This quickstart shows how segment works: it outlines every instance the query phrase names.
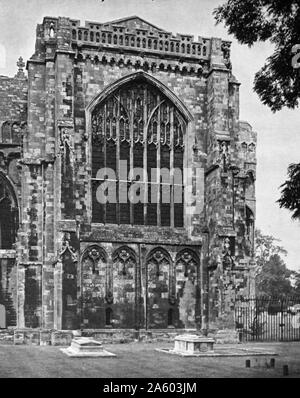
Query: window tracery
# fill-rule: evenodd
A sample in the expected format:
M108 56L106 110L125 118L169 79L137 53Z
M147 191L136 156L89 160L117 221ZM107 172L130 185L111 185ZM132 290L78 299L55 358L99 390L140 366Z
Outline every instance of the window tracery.
M183 201L184 197L183 178L184 137L186 125L184 118L175 106L161 91L143 80L120 87L105 100L96 106L92 114L92 148L93 222L120 224L149 225L183 227ZM111 186L115 185L117 198L116 203L98 203L97 198L97 191L104 182L108 190ZM110 168L116 176L113 178L98 178L97 174L99 169ZM138 175L129 172L132 168L145 170ZM131 192L140 199L133 202L129 200ZM178 178L171 177L171 169L177 169ZM165 169L163 176L160 169Z

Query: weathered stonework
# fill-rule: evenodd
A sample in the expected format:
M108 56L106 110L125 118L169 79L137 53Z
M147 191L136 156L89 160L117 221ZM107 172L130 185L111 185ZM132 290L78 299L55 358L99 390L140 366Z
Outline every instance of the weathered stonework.
M238 294L251 294L254 285L252 280L255 208L256 135L249 124L239 120L239 84L232 74L230 59L230 43L214 38L194 38L188 35L173 35L137 17L128 18L103 24L88 22L84 28L75 19L46 17L38 27L35 53L27 63L28 78L24 75L22 59L18 62L19 71L14 78L0 77L0 124L1 128L0 175L16 217L9 222L16 228L13 242L0 250L1 271L0 302L6 306L8 326L17 326L15 341L39 341L43 344L55 344L62 338L69 342L71 333L61 337L62 330L86 329L91 330L207 329L234 328L233 305ZM147 208L128 207L128 223L117 222L109 223L95 222L94 159L101 163L101 150L94 157L95 135L94 117L102 105L125 87L136 88L139 84L147 95L152 92L168 105L169 129L169 149L163 153L163 139L155 137L160 165L171 154L177 162L181 155L184 172L184 208L171 206L170 220L163 218L170 208L157 206L157 225L131 222L136 214L147 214ZM148 126L143 118L140 159L136 154L132 136L128 140L131 156L144 167L151 153L147 148ZM175 147L175 116L182 120L182 142ZM42 329L45 333L30 336L24 332L24 328ZM119 119L112 119L112 133L122 131ZM117 158L121 150L119 140L115 138ZM162 137L164 125L157 127L158 137ZM182 226L176 226L182 212Z

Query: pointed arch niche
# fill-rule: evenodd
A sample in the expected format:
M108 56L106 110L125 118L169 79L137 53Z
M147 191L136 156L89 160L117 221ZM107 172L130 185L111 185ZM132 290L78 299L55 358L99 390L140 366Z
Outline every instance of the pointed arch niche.
M108 257L106 251L100 245L92 245L87 247L82 256L81 263L81 278L82 310L81 321L85 327L92 328L104 328L106 325L106 313L108 308L109 298L110 296L108 266Z
M148 255L146 260L147 276L146 287L147 285L147 324L149 329L162 328L166 328L171 325L168 324L171 319L173 322L173 315L170 310L173 310L172 302L170 300L171 296L171 288L172 280L170 280L172 275L172 261L168 252L164 249L159 247L152 250Z
M136 274L137 258L134 250L127 246L121 246L112 254L113 265L112 269L111 288L113 296L113 302L111 306L113 317L113 326L120 328L134 328L136 324L136 313L137 287Z
M176 302L178 309L179 318L176 326L180 328L192 328L196 327L195 321L200 314L199 299L199 292L200 284L199 280L200 264L199 256L193 250L187 249L183 249L177 254L175 267L176 281Z
M4 174L0 173L0 249L12 249L15 242L19 223L19 213L17 200L12 184Z
M19 226L19 210L17 198L13 184L10 180L4 173L0 172L0 304L4 307L3 311L6 318L6 326L16 326L17 320L17 298L15 294L16 271L16 253L15 246L18 228ZM31 320L34 325L38 322L38 318L32 315ZM25 273L25 278L28 278L30 271L29 266ZM25 297L25 302L28 297L28 293Z
M122 79L105 89L102 93L95 97L87 109L87 118L90 122L88 128L91 138L92 190L92 223L144 225L170 227L184 227L184 179L183 175L185 139L188 123L192 120L192 116L182 102L164 85L145 72L137 72ZM104 172L98 172L106 168L111 170ZM109 200L104 199L109 192Z

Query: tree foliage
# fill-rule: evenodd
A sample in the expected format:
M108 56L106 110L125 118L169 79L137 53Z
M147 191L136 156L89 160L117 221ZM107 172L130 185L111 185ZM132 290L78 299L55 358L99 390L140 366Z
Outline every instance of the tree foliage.
M300 164L291 164L288 169L288 175L289 177L284 184L281 185L282 190L281 193L281 198L278 200L280 207L283 207L293 212L292 217L294 219L300 219Z
M267 59L265 65L256 73L254 83L254 89L260 98L262 102L270 107L272 111L278 111L284 107L295 108L299 105L300 89L300 75L299 70L294 68L292 64L292 60L293 56L292 49L295 45L300 43L300 4L299 0L228 0L226 3L216 8L214 12L217 23L223 22L228 29L229 34L233 34L240 43L252 46L255 42L269 40L275 47L273 54Z
M294 282L294 291L295 295L299 296L300 298L300 272L294 272L293 276Z
M284 295L299 295L300 291L300 273L288 269L282 257L286 255L287 251L282 246L278 245L279 240L271 235L264 235L260 230L256 230L256 242L255 246L256 254L256 262L257 266L255 279L256 285L256 294L261 295L275 296Z
M258 229L256 229L255 234L255 247L256 259L256 263L259 269L260 269L270 260L271 256L278 255L287 255L287 251L281 246L276 243L281 241L271 235L265 235Z
M291 283L291 278L293 271L289 270L282 259L278 254L270 255L270 259L262 266L261 272L257 275L256 280L256 285L257 293L263 295L275 296L286 295L290 295L294 293L294 290Z
M298 107L300 95L300 69L295 68L292 61L294 56L293 47L300 44L300 0L227 0L227 2L215 9L214 13L217 23L223 22L228 29L229 33L234 35L239 42L251 46L256 42L269 40L274 46L274 52L266 61L265 65L256 73L254 81L254 89L263 103L267 105L275 112L285 107L292 108ZM284 207L294 212L291 218L300 219L300 163L291 165L288 170L289 178L282 186L282 192L279 201L280 207Z

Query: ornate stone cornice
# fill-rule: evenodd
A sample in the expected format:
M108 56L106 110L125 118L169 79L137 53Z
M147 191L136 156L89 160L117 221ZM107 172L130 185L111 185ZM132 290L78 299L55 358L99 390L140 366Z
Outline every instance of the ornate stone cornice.
M137 69L142 69L145 71L153 70L158 70L167 72L182 73L197 75L206 75L208 71L208 61L202 60L197 62L196 60L181 60L177 58L172 59L155 57L148 54L146 55L141 53L131 54L127 54L122 52L118 53L103 51L99 52L93 51L79 50L75 56L75 62L80 62L89 60L95 64L99 63L105 65L107 64L112 65L133 67Z
M24 165L33 166L40 166L43 164L45 164L54 163L56 158L55 156L48 156L50 157L40 158L23 158L19 160L19 163Z

